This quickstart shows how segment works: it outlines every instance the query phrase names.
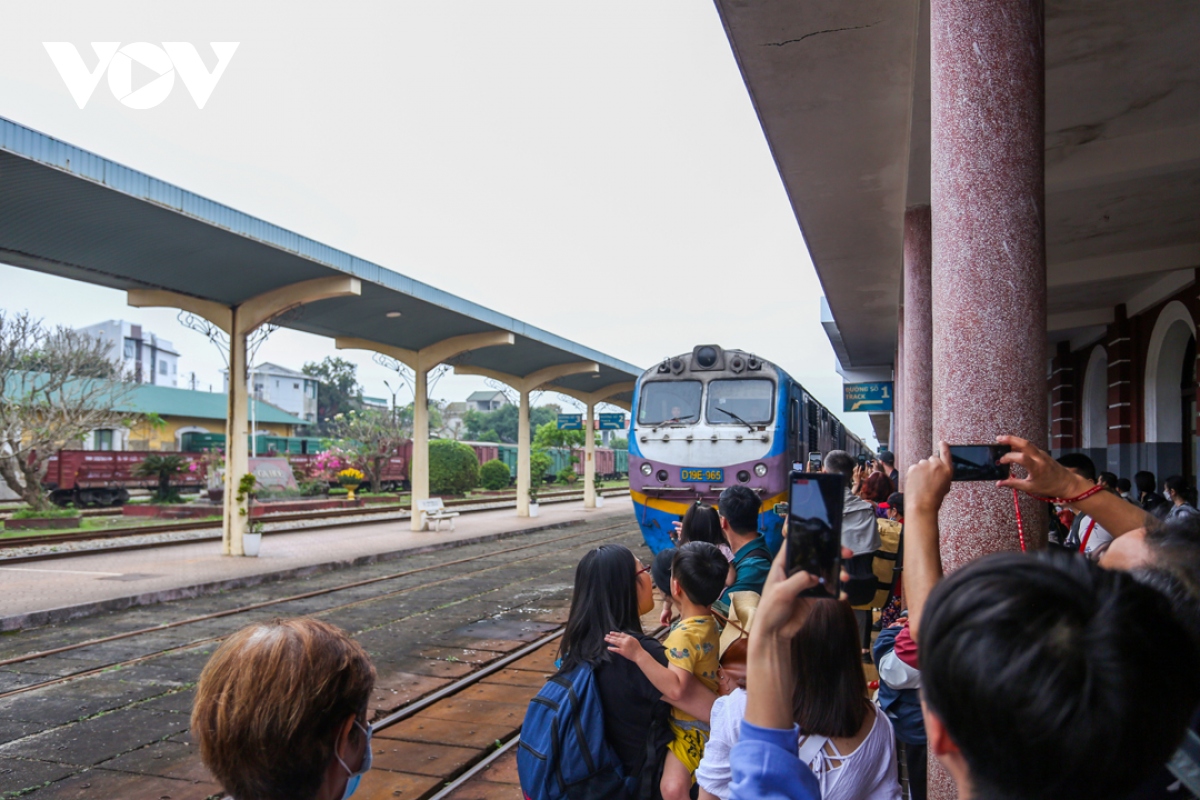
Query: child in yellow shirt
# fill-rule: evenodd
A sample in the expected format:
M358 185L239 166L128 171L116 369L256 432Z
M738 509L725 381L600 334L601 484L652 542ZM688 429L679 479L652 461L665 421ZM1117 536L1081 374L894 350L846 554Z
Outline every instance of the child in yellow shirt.
M689 675L693 675L707 688L715 693L718 688L719 651L719 631L709 608L724 590L729 563L716 546L702 542L690 542L677 548L672 563L669 593L682 614L664 641L669 666L664 667L631 636L614 631L605 638L611 651L633 661L670 704L683 696ZM670 724L674 737L669 746L660 787L663 800L686 800L689 795L694 773L702 757L709 730L708 725L683 711L672 707Z

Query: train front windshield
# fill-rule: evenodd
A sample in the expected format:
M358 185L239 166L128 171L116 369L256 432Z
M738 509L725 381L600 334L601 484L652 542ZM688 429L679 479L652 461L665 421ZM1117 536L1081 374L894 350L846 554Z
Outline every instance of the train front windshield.
M693 423L698 421L701 403L702 387L700 381L655 381L642 384L638 416L638 424L655 425L665 423Z
M707 419L710 424L765 424L771 422L773 415L774 384L771 380L757 379L712 380L708 387Z

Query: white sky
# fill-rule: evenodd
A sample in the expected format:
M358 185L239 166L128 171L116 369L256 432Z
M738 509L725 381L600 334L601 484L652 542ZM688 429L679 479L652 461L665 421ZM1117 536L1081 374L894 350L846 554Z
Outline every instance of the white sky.
M748 350L780 364L835 412L842 407L833 351L819 323L820 286L713 4L696 0L449 2L102 2L17 3L0 4L0 115L9 119L642 367L706 342ZM83 111L77 107L45 50L42 41L72 41L91 68L96 62L89 41L192 41L210 69L216 62L208 41L241 42L205 108L199 111L178 77L170 97L155 109L133 110L118 103L103 78ZM180 326L173 311L129 309L122 293L0 265L0 306L76 327L116 317L139 322L181 350L181 383L194 370L201 388L221 389L221 359L211 344ZM384 396L386 372L361 351L335 351L331 340L281 329L260 349L259 358L294 367L335 353L356 361L367 395ZM449 376L440 381L432 396L455 401L483 385L477 379ZM839 414L851 429L874 441L866 414ZM134 71L134 89L149 78Z

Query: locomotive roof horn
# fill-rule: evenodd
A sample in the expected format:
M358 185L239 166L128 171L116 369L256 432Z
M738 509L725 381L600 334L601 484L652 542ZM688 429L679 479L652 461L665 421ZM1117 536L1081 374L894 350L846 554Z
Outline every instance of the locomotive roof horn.
M718 345L701 345L694 348L691 361L691 371L711 371L724 369L724 353Z

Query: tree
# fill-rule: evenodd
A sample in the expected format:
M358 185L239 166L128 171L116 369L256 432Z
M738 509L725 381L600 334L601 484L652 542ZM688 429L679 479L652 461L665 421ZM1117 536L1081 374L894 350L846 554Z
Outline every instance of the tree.
M327 433L326 422L333 419L337 414L344 414L362 408L362 388L358 384L356 375L357 365L339 357L327 357L322 361L305 363L301 370L305 375L315 378L319 381L318 392L318 428Z
M148 454L134 471L138 477L153 477L157 479L157 486L152 496L152 501L158 503L169 503L180 502L179 494L171 485L171 479L186 472L190 461L184 456L176 453Z
M572 448L583 447L586 441L583 430L558 430L556 420L544 423L536 429L532 445L537 448L564 447ZM595 443L599 445L599 436L593 433Z
M436 493L462 494L479 485L479 463L475 451L469 446L453 440L441 439L429 442L429 470L430 492Z
M94 430L125 426L133 415L115 410L129 397L132 387L127 376L106 357L110 344L61 326L49 329L26 312L12 316L0 310L0 478L35 511L48 510L51 504L42 484L50 457Z
M338 414L331 418L328 424L337 446L364 472L373 492L379 491L382 475L389 459L397 454L402 443L408 438L391 412L376 409L352 410L344 414Z
M467 439L475 441L498 441L509 443L517 443L519 424L519 408L514 405L506 405L492 412L481 412L477 410L468 410L463 416ZM559 406L551 404L532 408L530 412L530 428L534 431L547 422L556 421L560 410ZM484 438L489 432L498 437L494 439Z
M609 442L609 448L616 450L628 450L628 439L621 437L612 437Z
M508 466L502 460L494 459L483 463L480 467L480 480L483 488L494 491L508 487L511 481L511 474Z
M398 426L404 433L406 437L411 437L413 432L414 410L414 403L398 407L395 411ZM428 418L429 428L432 432L440 429L444 426L442 412L435 402L428 402Z

